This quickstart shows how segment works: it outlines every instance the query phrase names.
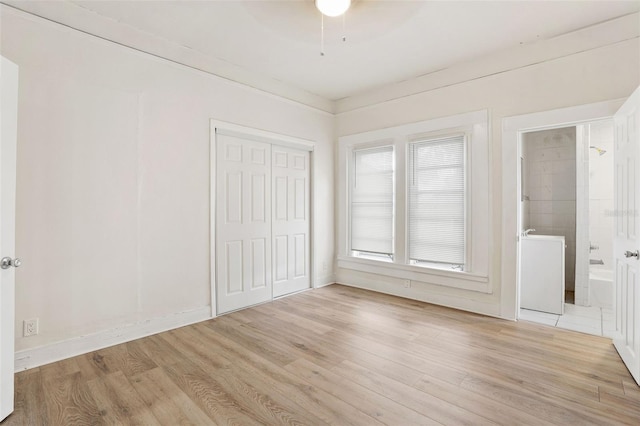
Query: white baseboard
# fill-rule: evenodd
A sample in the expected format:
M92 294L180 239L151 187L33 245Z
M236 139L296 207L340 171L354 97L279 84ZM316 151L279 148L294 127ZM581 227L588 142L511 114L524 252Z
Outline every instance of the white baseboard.
M135 322L100 332L53 343L48 345L36 348L23 350L15 353L15 372L22 371L90 352L155 334L206 320L211 319L211 308L207 306L202 308Z
M335 275L331 274L329 275L322 276L320 277L316 277L314 285L314 288L320 288L329 285L333 284L336 282Z
M366 283L357 283L347 280L340 280L338 284L362 289L424 302L459 310L503 319L499 313L499 306L495 303L480 302L476 300L439 294L421 293L415 291L415 289L406 289L394 284L370 281Z

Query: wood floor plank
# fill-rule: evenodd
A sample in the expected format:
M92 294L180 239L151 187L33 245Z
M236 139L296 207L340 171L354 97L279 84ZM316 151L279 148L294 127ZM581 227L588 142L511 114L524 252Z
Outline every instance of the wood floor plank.
M294 424L300 421L307 424L322 423L316 418L310 418L303 414L295 415L307 411L291 404L297 399L278 391L278 383L273 380L273 374L269 374L269 365L266 361L262 363L258 362L264 368L258 369L242 360L242 356L252 353L241 346L240 356L234 356L234 352L225 349L221 350L224 345L214 338L207 326L199 325L189 328L189 340L194 341L209 348L208 359L213 360L218 367L210 368L206 363L201 355L189 356L189 361L197 364L204 374L210 373L210 378L216 378L214 387L218 394L224 393L229 400L229 394L238 397L232 402L236 405L247 408L256 407L256 400L261 404L267 404L271 409L265 410L260 408L259 423L271 422L275 421L268 413L276 413L279 420ZM176 340L170 340L170 344L176 347L190 345L186 339L176 336ZM202 382L203 374L199 374L198 376ZM174 366L164 368L171 370ZM244 392L237 392L240 388ZM311 411L310 415L315 416Z
M360 385L394 401L398 401L403 405L434 420L443 424L472 425L495 425L496 423L488 419L449 402L424 392L419 391L415 388L394 380L374 371L369 370L349 361L345 361L331 370L340 376Z
M385 424L392 425L434 425L439 423L397 402L380 395L356 383L350 381L305 359L300 359L284 367L289 371L316 386L356 407L370 416Z
M16 410L2 425L140 424L319 425L504 424L640 425L640 389L623 365L610 340L526 322L512 322L344 286L334 285L298 294L203 322L72 358L16 374Z
M229 371L221 370L217 377L221 384L226 387L227 391L236 395L243 400L245 406L251 407L254 413L261 417L261 423L266 424L299 425L314 424L322 424L324 423L310 413L303 410L296 410L288 403L283 404L283 399L276 394L265 389L260 382L245 375L241 375L241 371Z
M91 395L85 382L81 380L81 375L79 371L65 376L58 376L47 379L43 379L43 389L45 397L45 408L47 412L47 417L50 423L58 425L83 424L94 425L103 424L102 414Z
M182 357L181 351L170 346L166 342L162 337L168 335L168 333L164 333L157 335L153 335L137 341L141 343L141 348L150 359L158 366L166 366L180 361Z
M105 376L104 378L96 378L88 381L87 385L105 423L114 425L119 424L135 425L146 426L161 425L153 415L151 411L131 385L125 376L122 372L117 372Z
M640 400L640 386L631 378L624 378L626 379L622 379L623 388L625 395Z
M323 390L298 380L295 376L286 370L262 358L257 354L245 350L234 342L206 327L199 327L210 343L212 348L216 348L221 352L220 356L228 356L234 359L234 366L250 373L254 376L266 375L271 379L268 384L278 389L282 394L296 402L297 404L329 424L344 425L377 424L377 421Z
M258 425L262 424L259 418L253 417L250 410L246 410L232 394L227 393L217 381L204 371L186 359L181 362L174 363L163 367L165 372L209 417L217 424L240 425Z
M186 424L201 425L212 424L212 419L205 414L164 372L159 366L157 368L139 373L130 378L130 383L150 409L156 419L157 419L163 424Z
M45 425L51 423L48 418L48 411L42 408L45 407L45 400L44 389L42 385L42 375L39 367L16 375L15 384L15 411L3 422L3 426L14 425Z

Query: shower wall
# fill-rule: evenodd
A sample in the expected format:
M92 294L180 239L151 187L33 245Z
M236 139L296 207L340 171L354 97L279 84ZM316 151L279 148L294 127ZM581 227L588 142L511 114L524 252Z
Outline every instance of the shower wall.
M536 234L564 236L567 245L565 259L565 285L567 290L575 290L576 224L576 127L565 128L526 133L523 138L522 155L524 159L523 170L524 183L523 188L525 199L523 203L523 227L536 229Z
M589 145L606 151L602 155L594 148L589 149L589 236L591 244L600 247L590 252L590 259L601 260L605 263L597 268L612 270L613 254L613 212L614 208L613 195L614 166L613 159L613 141L614 133L612 120L607 120L590 124L590 132Z

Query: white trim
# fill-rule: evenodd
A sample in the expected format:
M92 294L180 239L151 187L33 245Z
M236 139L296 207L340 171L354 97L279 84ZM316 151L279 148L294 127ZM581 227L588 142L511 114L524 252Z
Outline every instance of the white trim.
M421 136L427 133L436 132L440 132L446 129L454 129L473 125L479 123L486 123L488 119L488 110L475 111L443 117L387 128L349 135L340 137L339 142L340 148L350 145L364 143L386 139L409 138L416 136Z
M338 256L338 266L342 268L392 277L425 283L486 293L491 293L491 288L489 284L489 278L486 276L460 271L454 271L442 270L412 265L407 265L346 256Z
M520 206L520 178L518 170L520 160L518 149L519 142L524 132L571 126L602 119L611 118L625 100L611 100L601 102L504 118L502 122L502 214L501 289L500 316L507 319L516 319L518 314L519 298L518 250Z
M337 284L351 287L364 289L368 290L424 302L437 305L493 317L500 318L499 313L499 308L495 303L482 301L472 298L462 298L455 296L424 291L421 287L420 283L411 283L411 288L404 288L400 285L390 284L391 283L375 280L367 280L366 285L357 282L353 280L346 282L338 281Z
M576 55L580 55L624 43L635 43L639 33L638 19L640 15L635 12L630 14L599 23L548 39L508 48L486 55L410 79L386 85L335 101L334 111L337 116L370 110L384 104L389 105L434 91L453 86L523 69L527 67L547 63Z
M489 155L489 115L487 110L481 110L345 136L339 139L337 200L338 204L338 239L337 246L338 268L350 269L362 272L374 272L385 276L408 279L450 287L487 293L492 293L489 276L491 258L489 237L491 196L488 165L482 168ZM464 133L466 150L466 181L469 187L465 195L469 221L466 226L467 249L465 270L448 275L448 271L431 268L407 265L408 260L406 243L407 227L406 213L407 189L406 178L407 145L416 139L446 136L454 133ZM396 171L395 182L395 245L394 262L379 262L351 257L349 239L349 177L353 149L394 145ZM463 279L466 274L470 279Z
M133 54L191 72L273 99L327 116L334 116L335 102L320 96L269 77L250 72L243 68L203 54L175 43L171 43L127 25L112 25L111 20L106 21L99 15L69 2L26 2L12 4L0 4L1 13L11 13L20 18L47 25L59 31L72 32L76 35L113 48L121 48ZM143 48L128 44L127 37L142 41Z
M216 125L214 120L210 120L210 141L209 145L210 153L210 165L209 169L210 179L210 186L209 190L210 198L210 221L209 225L210 231L210 242L209 240L210 256L210 301L211 317L217 317L216 285L216 254L215 250L216 240L216 197L213 195L216 194L217 183L216 179L217 175L217 170L215 166L217 164L216 134Z
M208 306L200 308L122 325L111 329L58 342L41 347L19 351L15 353L15 372L22 371L108 347L188 325L210 319L210 310Z
M215 250L216 242L216 177L217 171L216 166L217 134L221 134L249 139L255 141L302 150L310 152L309 159L309 208L310 212L309 223L309 259L310 289L318 288L324 286L324 282L318 283L319 278L314 277L314 243L315 239L313 206L314 202L313 196L314 192L314 158L315 142L310 140L281 134L214 119L210 119L210 141L209 145L210 153L210 261L210 275L211 317L217 317L216 296L216 254ZM274 300L273 295L270 301Z
M315 142L300 138L244 126L238 124L212 119L211 124L214 134L218 133L231 136L246 138L259 142L294 148L301 150L314 151L315 147Z
M320 277L316 278L315 282L314 283L314 289L316 289L331 285L336 283L336 278L334 274L329 274L331 275L327 275Z

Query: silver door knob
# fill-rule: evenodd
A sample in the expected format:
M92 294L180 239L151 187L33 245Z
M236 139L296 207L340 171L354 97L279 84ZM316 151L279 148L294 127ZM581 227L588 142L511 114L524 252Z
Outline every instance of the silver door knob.
M624 255L625 255L626 258L628 258L632 257L639 258L640 254L638 250L637 250L633 252L629 251L625 251Z
M22 261L18 258L12 259L9 257L5 257L0 260L0 268L3 269L7 269L12 266L16 267L16 268L20 266Z

